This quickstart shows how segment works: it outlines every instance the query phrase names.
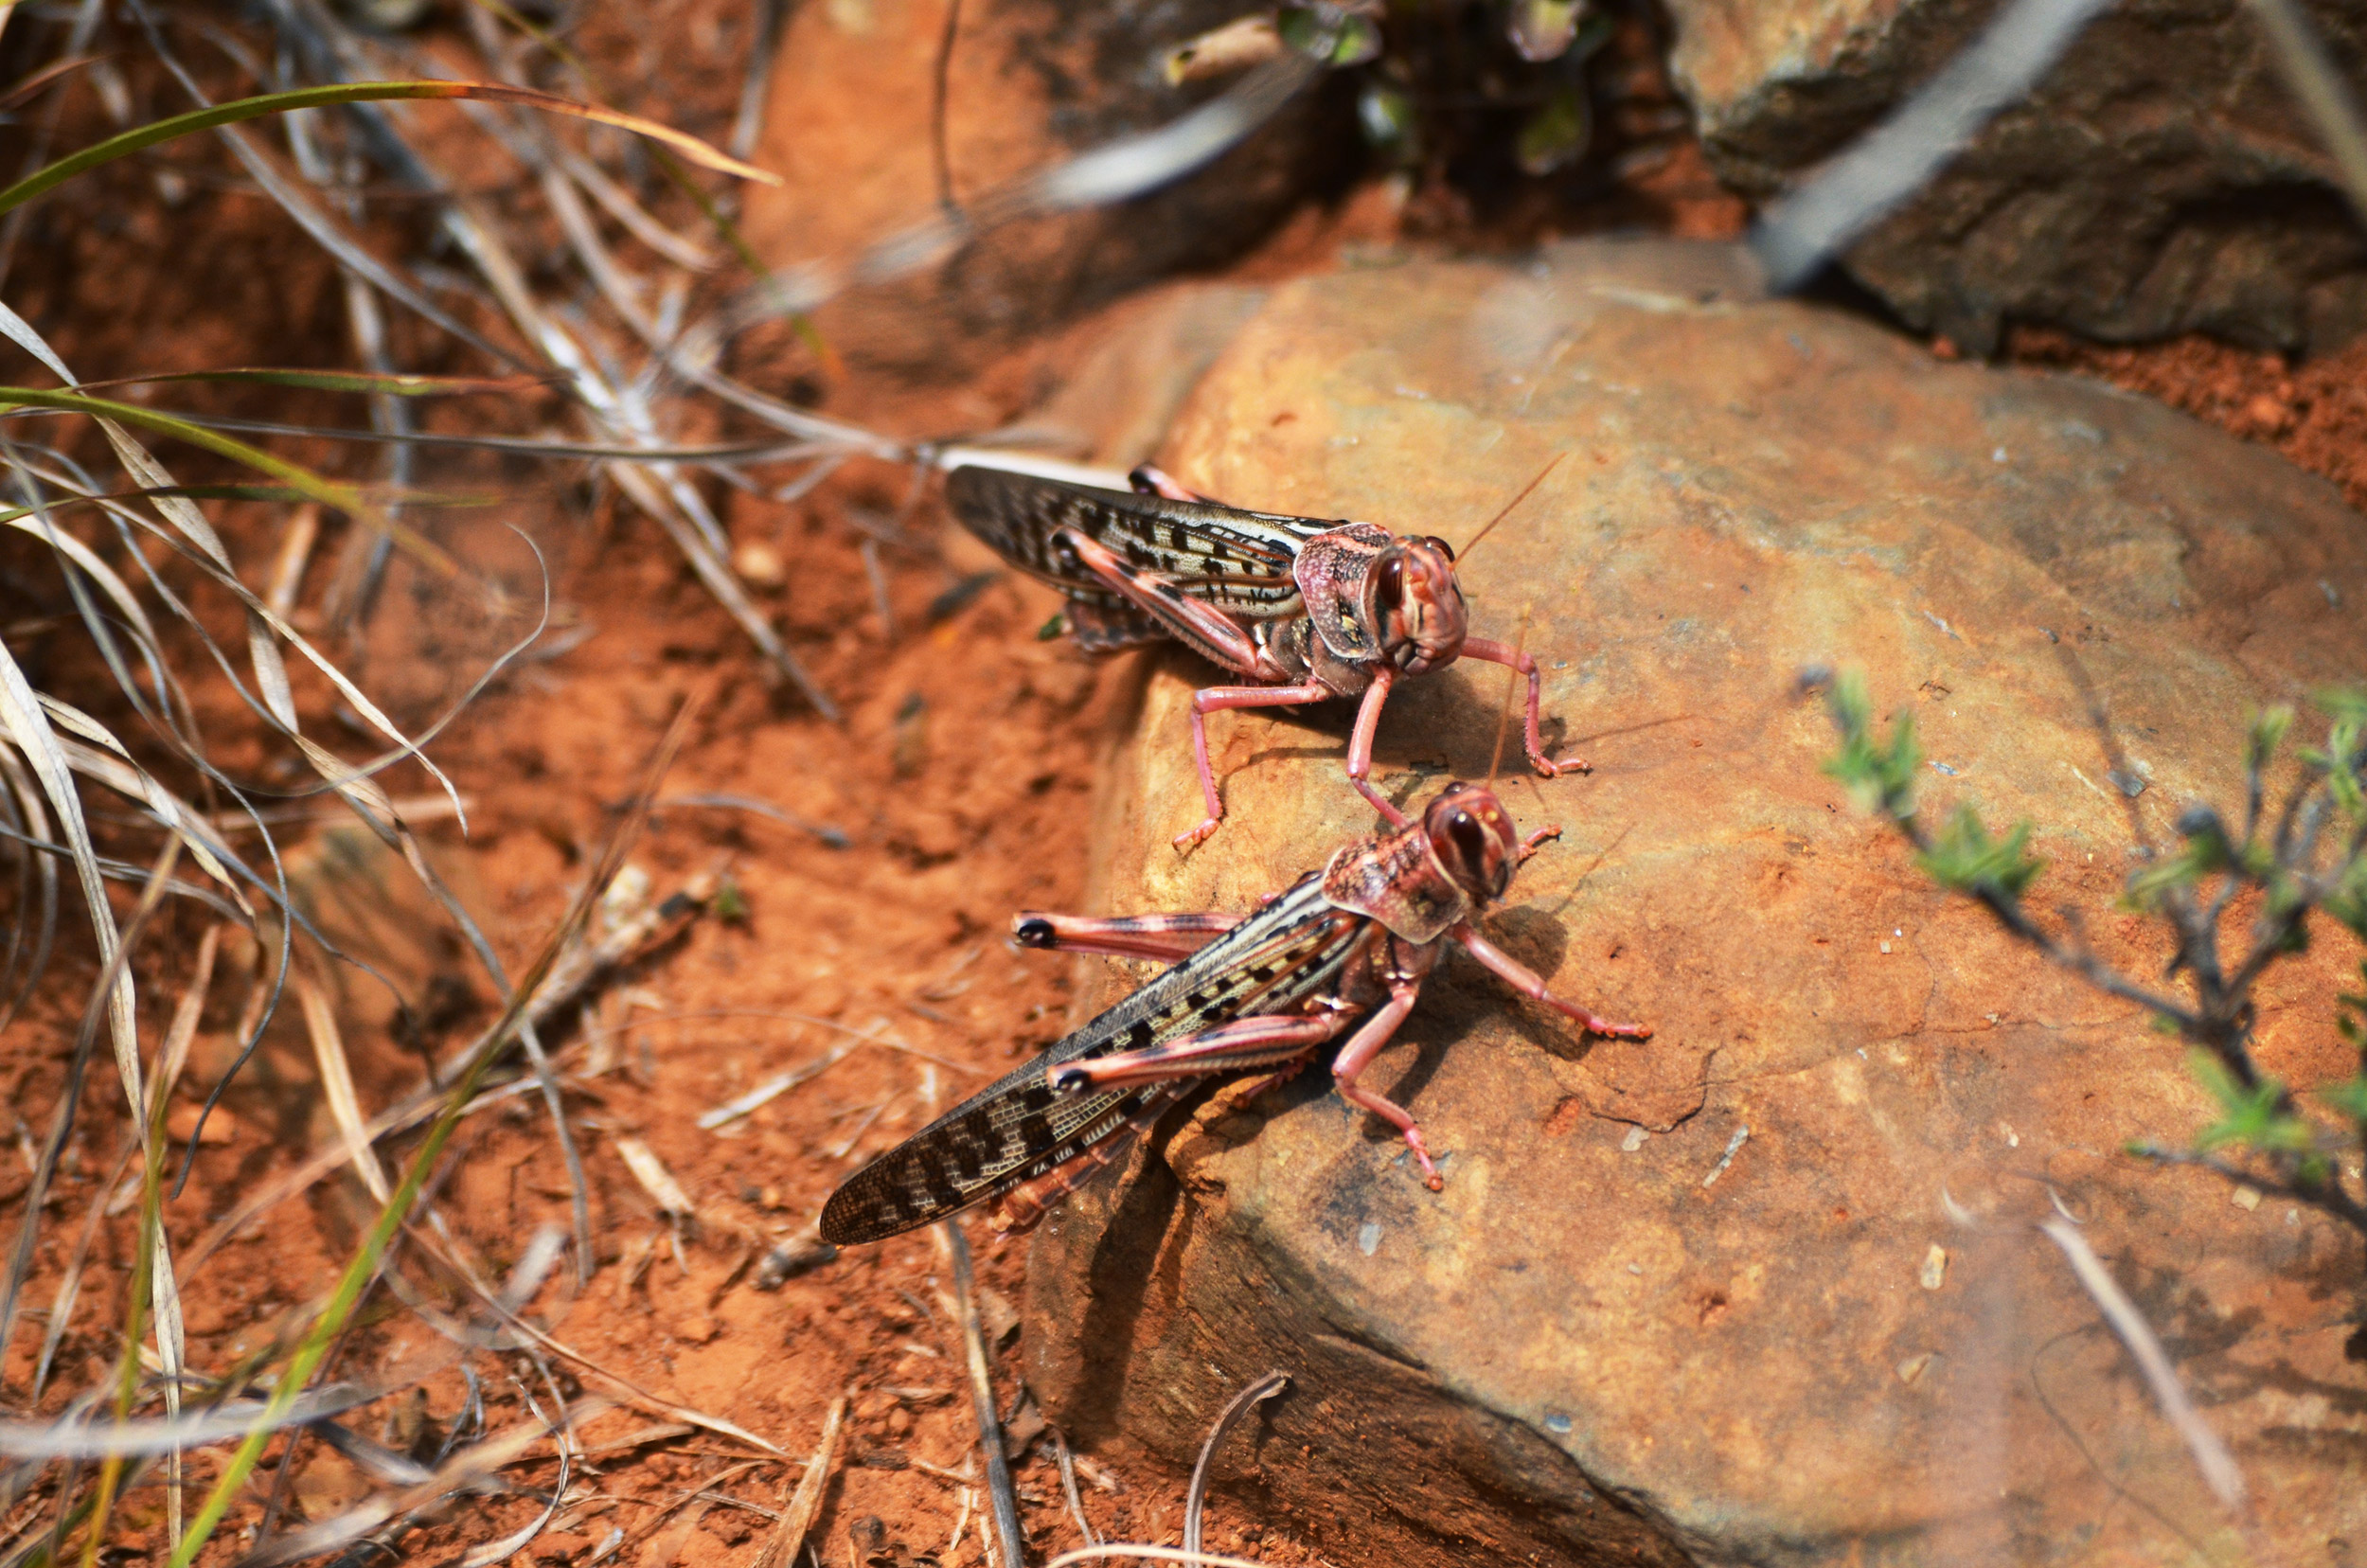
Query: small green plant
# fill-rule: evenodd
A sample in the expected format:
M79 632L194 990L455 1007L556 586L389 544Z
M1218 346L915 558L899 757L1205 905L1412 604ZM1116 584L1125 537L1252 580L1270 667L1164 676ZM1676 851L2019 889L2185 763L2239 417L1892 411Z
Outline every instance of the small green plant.
M2192 1069L2222 1113L2185 1149L2133 1143L2129 1152L2163 1163L2195 1164L2334 1216L2367 1237L2367 1197L2354 1155L2367 1145L2367 963L2361 963L2362 994L2341 994L2332 1024L2360 1056L2358 1074L2305 1099L2259 1068L2252 1054L2253 988L2277 959L2305 951L2319 911L2367 942L2367 693L2335 690L2316 699L2329 724L2323 745L2293 750L2290 785L2272 803L2269 783L2296 718L2291 707L2272 707L2255 718L2246 746L2240 830L2209 805L2191 805L2175 822L2179 846L2156 853L2129 881L2124 906L2164 922L2176 945L2166 976L2183 988L2175 993L2119 972L2089 949L2074 912L2065 909L2058 930L2039 924L2023 901L2044 866L2029 853L2030 823L1994 838L1973 807L1964 805L1936 831L1924 821L1913 788L1921 760L1910 716L1901 713L1878 739L1862 679L1815 668L1803 674L1803 688L1823 691L1842 744L1824 768L1913 846L1920 866L1948 890L1983 905L2007 934L2097 989L2145 1007L2160 1027L2187 1042ZM2239 931L2229 917L2242 900L2251 917Z

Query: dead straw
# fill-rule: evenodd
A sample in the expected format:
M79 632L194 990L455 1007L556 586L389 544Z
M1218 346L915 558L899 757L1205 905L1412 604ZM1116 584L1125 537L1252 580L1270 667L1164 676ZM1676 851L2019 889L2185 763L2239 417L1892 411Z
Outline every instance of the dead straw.
M2041 1221L2038 1228L2064 1253L2075 1276L2137 1363L2162 1412L2186 1445L2207 1486L2229 1511L2243 1512L2247 1489L2233 1456L2195 1408L2157 1336L2074 1225L2060 1218Z
M966 1356L970 1388L978 1428L994 1533L995 1559L1001 1568L1024 1568L1024 1539L1018 1513L1015 1487L1006 1453L976 1294L970 1249L956 1223L947 1220L934 1228L950 1260L953 1292Z
M1289 1372L1275 1368L1240 1390L1218 1417L1201 1447L1188 1488L1185 1503L1183 1543L1184 1552L1198 1554L1201 1548L1201 1516L1206 1488L1215 1453L1225 1436L1253 1407L1282 1393L1291 1380Z

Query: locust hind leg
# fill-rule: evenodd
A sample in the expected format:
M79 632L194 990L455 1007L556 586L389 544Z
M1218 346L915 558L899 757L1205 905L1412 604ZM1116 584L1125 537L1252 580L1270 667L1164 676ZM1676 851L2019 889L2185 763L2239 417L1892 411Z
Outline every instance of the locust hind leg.
M1336 1037L1346 1025L1346 1014L1330 1011L1315 1015L1264 1015L1234 1020L1181 1039L1092 1060L1065 1063L1052 1071L1052 1084L1055 1089L1118 1088L1274 1065L1300 1059L1318 1045Z
M1212 498L1187 489L1163 471L1149 464L1136 466L1129 474L1130 484L1137 493L1159 496L1175 501L1212 505Z
M1652 1033L1650 1025L1611 1022L1551 993L1541 978L1483 937L1466 921L1453 926L1449 935L1478 960L1527 996L1555 1008L1578 1023L1585 1032L1608 1038L1648 1039Z
M1392 986L1391 1000L1367 1020L1337 1056L1332 1069L1338 1093L1347 1101L1382 1117L1397 1129L1423 1170L1425 1185L1433 1192L1444 1186L1415 1117L1407 1111L1381 1095L1360 1087L1358 1078L1413 1009L1419 991L1418 983L1401 982Z
M1526 678L1526 698L1524 721L1524 748L1531 763L1542 776L1553 777L1564 773L1590 773L1592 764L1577 757L1556 762L1543 757L1540 728L1541 675L1535 658L1524 651L1489 639L1466 637L1461 649L1462 656L1507 666Z
M1247 916L1224 912L1172 914L1110 918L1068 916L1023 910L1012 919L1012 935L1021 947L1174 962L1191 956L1209 941L1236 927Z

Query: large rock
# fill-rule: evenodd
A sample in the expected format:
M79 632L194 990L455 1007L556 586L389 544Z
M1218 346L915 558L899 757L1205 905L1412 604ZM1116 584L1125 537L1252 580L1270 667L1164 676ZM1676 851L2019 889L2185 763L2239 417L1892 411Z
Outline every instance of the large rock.
M963 374L1025 333L1156 276L1225 262L1260 239L1302 197L1348 172L1360 149L1350 103L1335 80L1304 91L1274 121L1200 172L1119 206L1020 223L988 234L920 276L843 298L820 313L825 337L859 363L939 375ZM931 217L941 198L934 131L936 67L950 0L832 0L796 8L781 42L756 161L786 177L782 187L751 191L746 227L753 246L777 267L847 255ZM1159 55L1240 13L1232 0L1166 0L1112 7L1089 0L973 0L962 6L944 92L944 146L952 199L959 203L1122 134L1165 124L1231 83L1167 84Z
M2258 347L2329 348L2367 328L2367 242L2337 187L2332 161L2276 70L2257 18L2242 0L2185 0L2109 7L2028 99L1999 117L1916 199L1857 245L1845 265L1911 322L1984 352L2008 320L2059 324L2094 337L2126 342L2201 330ZM1757 199L1782 191L1881 117L1972 38L2001 7L1992 0L1672 0L1675 76L1696 110L1706 153L1723 179ZM2356 82L2367 59L2367 10L2333 0L2308 0L2340 67Z
M1931 756L1925 800L2038 822L2039 908L2076 900L2109 957L2158 973L2161 945L2112 901L2134 860L2072 662L2108 701L2155 835L2191 797L2228 795L2252 706L2367 668L2367 543L2328 486L2156 404L2067 379L1945 365L1854 318L1748 297L1728 252L1663 242L1557 249L1530 268L1409 264L1277 289L1196 390L1165 454L1185 483L1256 508L1357 517L1461 542L1556 455L1562 463L1463 567L1478 629L1539 653L1551 726L1593 774L1504 788L1522 822L1565 824L1489 926L1567 996L1659 1027L1650 1042L1591 1042L1452 956L1369 1081L1411 1106L1447 1159L1445 1191L1426 1192L1381 1125L1343 1106L1320 1074L1256 1100L1222 1090L1041 1231L1030 1261L1030 1381L1074 1437L1126 1433L1185 1462L1234 1391L1274 1366L1296 1379L1255 1434L1231 1439L1219 1515L1264 1517L1345 1562L2156 1562L2230 1534L2129 1363L2035 1221L2067 1211L2159 1330L2203 1412L2249 1473L2262 1558L2339 1563L2367 1533L2367 1368L2345 1359L2363 1277L2358 1238L2275 1200L2240 1207L2216 1177L2144 1167L2117 1151L2133 1136L2182 1142L2211 1113L2173 1041L2009 946L1978 913L1947 899L1819 771L1828 726L1790 687L1810 660L1860 666L1884 705L1913 708ZM1374 822L1340 774L1347 715L1218 717L1211 726L1230 818L1189 858L1166 843L1197 816L1183 704L1204 667L1155 666L1102 800L1098 902L1118 910L1245 907ZM1463 666L1406 688L1381 725L1377 778L1405 800L1487 770L1504 685L1497 668ZM2350 1070L2330 1019L2345 942L2275 971L2261 996L2261 1055L2288 1080L2314 1084Z

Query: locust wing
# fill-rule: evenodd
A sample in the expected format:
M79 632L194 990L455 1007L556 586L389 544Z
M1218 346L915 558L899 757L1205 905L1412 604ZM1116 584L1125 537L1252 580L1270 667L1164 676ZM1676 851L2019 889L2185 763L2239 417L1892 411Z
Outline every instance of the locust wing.
M947 480L947 499L963 526L1015 566L1065 591L1080 603L1138 617L1137 612L1060 549L1055 536L1071 527L1112 550L1140 570L1160 574L1184 595L1254 620L1296 614L1298 594L1292 567L1302 543L1338 524L1075 485L973 464L952 470Z
M1050 1070L1065 1063L1145 1048L1195 1034L1234 1018L1286 1011L1333 986L1366 921L1334 907L1322 896L1319 876L1310 876L1247 919L1049 1048L1044 1054L963 1102L854 1174L830 1196L820 1221L822 1238L839 1245L876 1241L939 1220L1035 1179L1123 1130L1150 1099L1172 1089L1164 1083L1062 1093L1050 1086Z

